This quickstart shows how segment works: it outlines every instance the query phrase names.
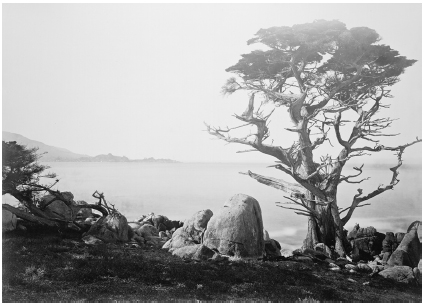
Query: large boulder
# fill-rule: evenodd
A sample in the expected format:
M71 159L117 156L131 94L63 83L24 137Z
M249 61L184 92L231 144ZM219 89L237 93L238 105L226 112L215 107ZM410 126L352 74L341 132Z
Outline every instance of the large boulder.
M395 266L408 266L412 268L417 267L418 263L421 258L421 244L418 238L417 229L411 229L405 236L397 248L392 254L387 262L388 265Z
M187 233L189 238L191 238L194 242L198 243L202 243L202 238L207 226L209 221L213 215L213 213L211 210L207 209L208 210L202 210L197 212L190 218L185 221L183 227L182 227L184 232Z
M56 218L68 221L74 221L78 212L82 209L77 206L73 199L74 197L71 192L61 192L62 196L72 204L68 207L64 202L60 200L56 200L49 204L44 211L48 216L52 218ZM40 201L40 205L43 206L55 198L53 195L44 195Z
M129 228L127 220L124 216L119 213L114 213L107 216L102 217L93 225L91 227L87 233L85 233L85 236L92 236L97 238L107 243L123 242L127 242L129 239Z
M237 194L230 199L219 213L214 215L210 220L207 226L204 236L203 244L210 248L219 252L219 253L240 258L258 258L263 256L264 247L263 232L263 223L261 209L257 200L252 197L242 194Z
M17 223L17 219L16 215L9 211L3 209L2 212L2 232L10 231L16 229Z
M395 280L397 282L409 284L411 284L415 282L415 277L413 273L413 269L411 267L407 266L393 266L395 267L390 267L378 273L383 277L389 279Z

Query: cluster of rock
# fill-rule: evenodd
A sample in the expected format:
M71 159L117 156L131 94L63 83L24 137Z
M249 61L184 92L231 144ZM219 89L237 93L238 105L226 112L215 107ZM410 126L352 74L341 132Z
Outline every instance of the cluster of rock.
M360 260L369 261L374 259L376 255L380 254L382 249L382 242L385 237L385 235L376 231L374 227L361 228L357 223L351 232L347 235L347 239L350 243L352 248L351 252L351 256L352 260L356 262Z
M308 263L315 262L325 263L330 269L336 271L343 270L347 270L351 273L362 272L368 273L372 276L378 274L383 277L392 279L399 282L408 283L422 283L422 262L421 233L422 223L417 221L409 226L407 233L397 233L387 232L386 234L378 233L374 227L362 228L357 224L347 237L353 247L349 258L335 258L330 249L322 243L316 245L314 249L297 250L286 260L291 260Z
M183 227L177 230L162 248L167 250L173 254L185 259L222 261L230 258L249 259L256 259L261 258L266 255L273 255L280 256L280 244L273 239L269 238L268 232L264 230L261 209L257 200L249 196L242 194L237 194L227 201L222 209L216 215L208 209L197 212L191 217L185 221Z
M84 234L82 238L87 244L114 243L119 242L126 242L131 244L144 245L146 244L160 248L166 241L170 239L177 228L182 227L183 223L179 221L170 220L165 216L152 213L147 216L144 215L135 221L128 222L124 216L117 212L116 212L107 216L99 218L90 228L89 231Z

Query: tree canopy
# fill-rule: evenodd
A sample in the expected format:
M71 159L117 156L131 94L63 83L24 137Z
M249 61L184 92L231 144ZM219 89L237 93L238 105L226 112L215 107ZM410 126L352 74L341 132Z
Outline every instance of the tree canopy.
M40 182L41 177L54 179L57 176L54 173L42 174L50 167L37 163L40 156L37 152L38 148L27 148L26 146L12 142L8 142L2 141L2 195L7 194L11 194L12 196L30 200L34 195L43 190L43 186Z

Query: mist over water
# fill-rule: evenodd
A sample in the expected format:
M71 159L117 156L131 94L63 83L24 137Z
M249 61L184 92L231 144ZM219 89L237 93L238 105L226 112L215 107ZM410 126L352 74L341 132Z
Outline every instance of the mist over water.
M143 214L154 213L164 215L171 219L185 220L199 210L211 209L215 215L223 206L225 201L237 193L247 194L257 199L261 206L264 226L272 238L280 242L283 248L294 249L300 247L306 234L306 217L297 215L292 211L277 207L275 202L285 202L284 192L263 185L250 178L238 173L249 171L293 182L291 178L279 171L272 168L267 168L268 164L205 163L85 163L49 162L51 172L55 172L60 180L56 186L59 190L73 192L75 200L96 201L91 195L95 191L104 192L107 201L112 203L130 221L136 219ZM422 176L421 167L400 168L400 182L394 190L388 191L368 201L372 205L356 209L351 219L345 228L350 230L357 222L362 227L374 226L379 232L394 231L405 231L410 223L416 220L421 220L421 180ZM392 178L389 166L374 165L364 167L363 177L371 177L371 179L360 184L340 184L338 196L339 207L345 208L349 206L358 188L362 188L365 195L375 189L381 184L388 184ZM3 196L3 203L17 204L16 200L9 196ZM349 165L344 174L356 173Z

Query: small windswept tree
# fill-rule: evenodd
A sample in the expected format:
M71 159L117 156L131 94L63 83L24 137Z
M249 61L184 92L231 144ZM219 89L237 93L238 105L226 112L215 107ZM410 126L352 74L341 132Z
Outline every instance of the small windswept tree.
M61 201L70 208L74 208L75 213L82 208L91 208L99 211L105 216L116 210L108 206L102 193L95 192L92 196L99 200L98 204L77 204L73 201L67 198L58 190L52 190L58 181L55 173L45 173L49 166L38 163L40 156L37 152L38 148L29 148L13 141L9 142L2 141L2 195L8 194L12 196L16 199L26 208L28 212L22 211L8 204L3 204L2 208L15 214L22 219L37 223L44 226L55 227L60 227L74 222L55 218L45 212L46 208L52 203L57 200ZM43 193L48 193L54 197L50 200L40 205L40 200ZM51 183L43 183L41 178L54 179Z
M13 141L9 142L2 141L2 195L9 194L18 200L19 202L30 210L38 211L35 205L35 201L40 193L46 191L47 188L52 188L57 182L55 173L44 173L50 167L37 163L40 156L37 152L38 148L28 148L25 146ZM47 185L43 184L39 181L43 178L55 179L54 183Z
M343 226L348 222L356 208L364 206L368 200L394 187L399 182L398 169L402 164L402 154L407 147L422 141L418 139L404 145L392 147L379 143L382 136L392 136L383 131L392 124L393 119L377 116L381 110L388 107L382 99L391 97L390 88L399 81L399 76L417 61L408 59L386 45L379 44L379 35L373 30L366 27L347 28L343 22L318 20L311 23L262 29L247 44L262 43L268 50L257 50L242 56L238 63L225 70L236 75L228 80L223 88L223 94L231 94L237 91L246 91L249 95L248 107L242 115L234 115L243 124L227 129L206 125L209 133L229 143L238 143L252 147L249 151L258 151L277 159L276 169L294 179L304 189L285 197L292 204L301 206L295 210L297 214L308 216L308 231L303 247L310 248L320 242L334 247L341 256L345 255ZM397 153L397 165L391 168L391 181L366 194L360 189L345 209L338 208L337 191L341 183L359 183L366 179L356 179L363 171L363 166L354 168L356 174L342 175L343 167L351 158L381 151L392 151ZM269 120L274 110L281 107L287 108L292 126L284 128L296 134L295 141L287 146L274 145L270 140ZM286 192L296 191L295 186L282 180L263 176L249 171L249 176L264 184ZM341 147L339 154L333 158L330 154L320 156L316 162L315 150L327 142L332 136ZM231 132L245 127L254 127L256 131L241 137L232 136ZM354 116L354 120L345 119L347 115ZM350 131L345 135L345 127L350 127ZM312 135L319 135L314 140Z

